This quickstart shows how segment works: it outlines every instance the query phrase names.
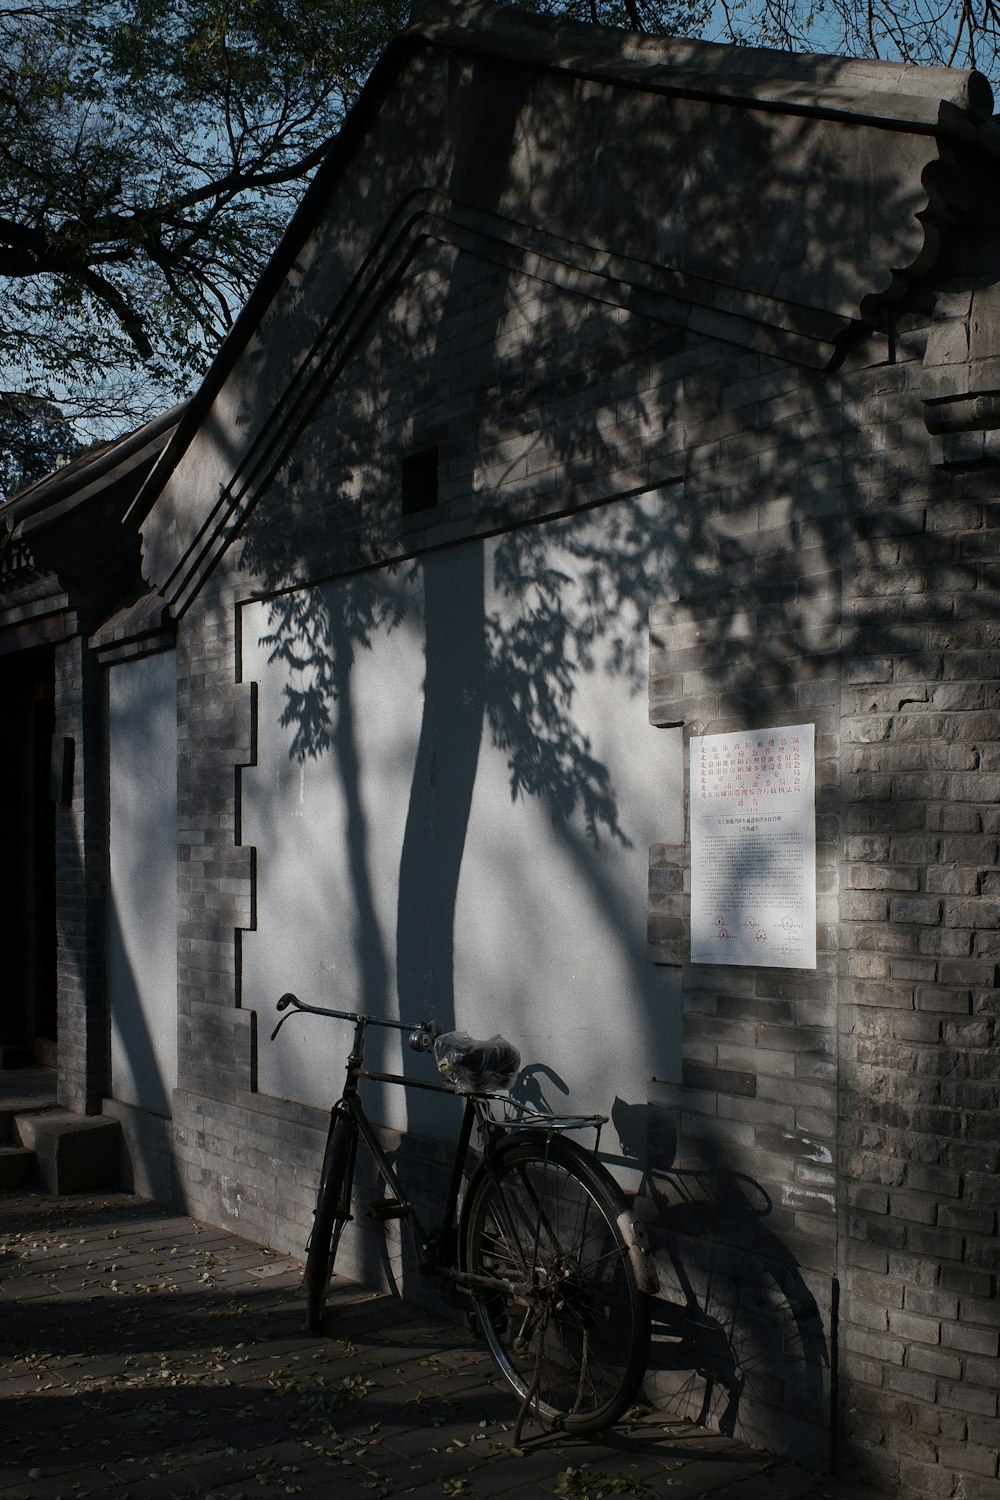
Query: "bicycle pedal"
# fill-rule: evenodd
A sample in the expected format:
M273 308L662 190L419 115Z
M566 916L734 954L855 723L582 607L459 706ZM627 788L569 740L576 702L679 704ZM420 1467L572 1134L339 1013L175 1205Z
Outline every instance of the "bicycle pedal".
M409 1204L394 1200L378 1200L369 1204L367 1211L368 1217L378 1221L383 1221L391 1219L398 1219L408 1216L410 1212Z

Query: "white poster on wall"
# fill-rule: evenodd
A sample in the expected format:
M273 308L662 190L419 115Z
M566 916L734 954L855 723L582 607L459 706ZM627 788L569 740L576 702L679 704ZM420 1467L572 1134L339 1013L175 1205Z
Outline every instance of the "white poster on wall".
M692 865L691 961L701 963L816 968L816 903L814 725L806 724L691 738L690 745L690 814Z

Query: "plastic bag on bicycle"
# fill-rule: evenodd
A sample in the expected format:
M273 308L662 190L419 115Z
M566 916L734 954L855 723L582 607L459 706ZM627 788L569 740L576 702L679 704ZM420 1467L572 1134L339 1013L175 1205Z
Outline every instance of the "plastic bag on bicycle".
M520 1070L520 1053L498 1033L485 1040L479 1040L463 1032L446 1032L434 1039L433 1054L438 1071L458 1090L468 1092L500 1090L508 1088Z

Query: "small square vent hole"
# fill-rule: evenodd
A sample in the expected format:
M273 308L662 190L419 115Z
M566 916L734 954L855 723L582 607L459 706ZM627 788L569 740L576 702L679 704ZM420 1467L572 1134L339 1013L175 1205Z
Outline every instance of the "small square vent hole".
M402 462L401 487L401 505L403 517L409 517L432 510L438 505L438 449L436 445L404 458Z

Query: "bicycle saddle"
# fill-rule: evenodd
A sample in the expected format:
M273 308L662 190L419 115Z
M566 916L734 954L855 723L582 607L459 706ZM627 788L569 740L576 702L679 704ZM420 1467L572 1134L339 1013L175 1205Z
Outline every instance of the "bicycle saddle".
M434 1059L439 1072L458 1090L469 1092L484 1092L508 1089L520 1069L520 1056L518 1050L498 1033L483 1041L463 1032L447 1032L435 1038L433 1045Z

